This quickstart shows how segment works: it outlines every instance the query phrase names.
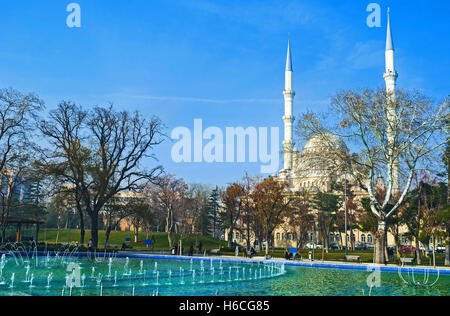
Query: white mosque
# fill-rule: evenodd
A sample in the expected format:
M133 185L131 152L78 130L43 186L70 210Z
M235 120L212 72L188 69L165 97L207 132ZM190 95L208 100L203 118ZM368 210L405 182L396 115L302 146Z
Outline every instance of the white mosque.
M284 167L279 173L278 178L289 182L292 191L297 191L300 189L329 191L331 182L335 181L339 175L331 175L324 169L311 168L311 159L314 159L314 153L326 150L325 147L329 147L330 140L336 149L346 150L347 148L345 144L341 139L331 136L327 140L328 144L324 147L323 142L323 137L315 137L311 138L303 149L301 153L294 147L295 143L293 139L293 128L295 119L293 115L293 109L295 94L293 87L293 72L291 48L290 43L288 43L287 60L285 74L285 89L283 92L285 103L285 113L283 118L284 124L284 139L283 143L284 157ZM395 98L396 83L398 75L395 69L393 40L391 31L390 20L388 10L388 17L386 47L385 59L386 69L384 76L387 92L392 94ZM398 189L398 166L394 171L394 190Z

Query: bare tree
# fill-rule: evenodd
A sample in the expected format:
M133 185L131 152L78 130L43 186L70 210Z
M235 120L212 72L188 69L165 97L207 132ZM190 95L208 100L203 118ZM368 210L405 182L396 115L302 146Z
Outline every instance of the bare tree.
M5 171L1 174L2 178L0 194L1 212L1 218L0 224L2 228L1 237L2 243L6 241L6 233L8 225L8 219L13 211L18 209L21 203L20 196L21 187L25 184L26 167L22 165L23 166L19 166L13 170Z
M9 164L20 158L23 151L32 145L30 132L32 129L32 123L39 111L43 109L43 102L35 95L31 94L25 95L13 89L0 89L0 174L7 168L10 168Z
M53 146L51 153L46 155L46 159L43 164L50 174L63 177L67 182L74 184L84 207L91 220L92 240L96 248L98 244L99 215L104 205L119 192L136 190L146 182L154 180L161 173L161 167L156 167L147 171L142 166L143 160L147 158L155 159L155 155L151 153L155 146L161 143L163 139L161 123L158 118L153 118L149 121L142 117L139 113L131 114L125 111L121 112L114 111L112 107L97 107L88 112L68 102L64 102L59 105L58 109L52 112L48 121L43 121L40 126L42 133L49 139Z
M0 181L3 188L1 195L1 212L0 224L2 227L2 239L4 242L7 225L7 219L15 202L15 192L19 190L26 176L30 171L29 163L34 151L33 137L31 136L32 125L39 111L43 109L43 102L36 95L30 94L25 95L13 89L0 89L0 175L3 179Z
M211 191L207 186L192 183L186 193L185 210L180 215L179 221L180 223L180 233L187 234L201 233L203 235L207 236L210 232L210 220L208 212L208 197Z
M169 247L173 248L173 234L175 231L177 220L177 216L184 211L186 194L189 186L181 179L177 178L173 175L160 176L153 187L152 198L152 202L155 206L165 210L166 218L166 225L165 229L168 234Z
M49 141L50 148L41 150L41 157L34 164L40 169L42 174L52 178L54 183L58 183L57 190L64 190L68 194L73 194L80 220L80 244L83 245L85 240L85 231L84 210L82 196L82 183L88 176L88 168L92 158L90 149L83 145L88 136L84 133L85 122L87 117L87 112L74 104L69 102L61 102L56 110L50 112L48 120L44 120L39 124L39 128L44 137Z
M418 92L409 93L397 90L395 98L383 90L363 90L361 91L345 91L340 93L333 99L331 112L335 119L326 121L311 113L304 115L299 124L299 134L306 139L317 135L323 139L324 144L329 144L330 151L319 160L331 161L338 172L350 174L360 187L367 191L371 201L370 206L373 213L378 219L378 228L376 236L376 263L385 263L385 248L386 220L394 214L403 203L411 186L412 180L416 170L424 160L432 157L434 151L445 144L441 133L446 131L444 120L447 115L448 99L438 105ZM337 150L331 145L336 137L349 141L353 141L358 148L358 154L350 155L344 150ZM383 199L377 199L375 193L377 176L382 176L386 181L386 193ZM399 164L402 175L399 192L395 192L396 182L397 165Z

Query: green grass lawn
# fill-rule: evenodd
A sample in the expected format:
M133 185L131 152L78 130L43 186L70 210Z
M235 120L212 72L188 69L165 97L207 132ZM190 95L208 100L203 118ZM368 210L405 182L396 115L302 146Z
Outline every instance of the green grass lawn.
M134 244L134 233L132 232L113 231L110 236L109 245L116 245L120 248L123 243L131 246L136 250L147 250L145 243L146 233L142 231L139 235L139 242ZM192 243L196 250L197 241L201 241L204 249L217 249L226 246L226 242L203 236L187 236L183 238L183 246L186 252ZM150 238L154 237L154 247L150 246L150 250L152 249L156 251L165 250L169 250L169 246L167 233L155 233L157 232L148 234ZM75 229L67 230L63 229L60 230L58 243L79 242L80 240L80 231ZM46 242L50 244L56 244L57 229L41 229L39 236L39 242ZM99 231L99 247L102 249L105 241L105 231ZM87 229L85 239L85 243L87 244L91 237L91 232ZM179 235L174 234L174 241L179 242ZM129 243L125 241L128 238L133 241Z

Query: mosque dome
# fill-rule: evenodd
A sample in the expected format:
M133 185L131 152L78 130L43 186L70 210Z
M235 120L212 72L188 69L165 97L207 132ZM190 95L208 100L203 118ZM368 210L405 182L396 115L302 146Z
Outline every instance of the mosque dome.
M342 139L332 134L324 134L320 135L316 135L309 140L303 149L301 156L297 158L297 163L295 167L296 171L296 176L303 179L306 184L302 185L310 188L319 187L323 188L326 184L330 182L331 170L334 169L332 160L334 158L324 158L323 153L326 152L332 152L333 150L342 151L348 151L348 148Z
M311 138L307 143L303 149L303 154L310 154L316 152L320 152L324 150L329 150L333 149L338 150L349 150L345 143L342 139L335 135L329 134L324 134L322 135L317 135Z

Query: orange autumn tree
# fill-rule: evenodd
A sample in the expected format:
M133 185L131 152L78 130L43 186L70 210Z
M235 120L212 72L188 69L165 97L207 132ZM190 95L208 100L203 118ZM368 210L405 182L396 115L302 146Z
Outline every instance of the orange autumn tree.
M240 218L244 203L243 204L243 200L245 189L243 185L238 183L234 183L228 187L221 195L221 198L223 206L222 219L225 227L228 228L228 246L232 248L234 232L237 226L238 221Z
M280 225L293 209L294 198L286 195L286 189L288 188L288 184L284 182L280 182L273 178L268 178L256 184L252 196L252 200L254 201L256 217L260 220L266 239L266 257L269 253L269 244L272 240L273 232L279 224Z

